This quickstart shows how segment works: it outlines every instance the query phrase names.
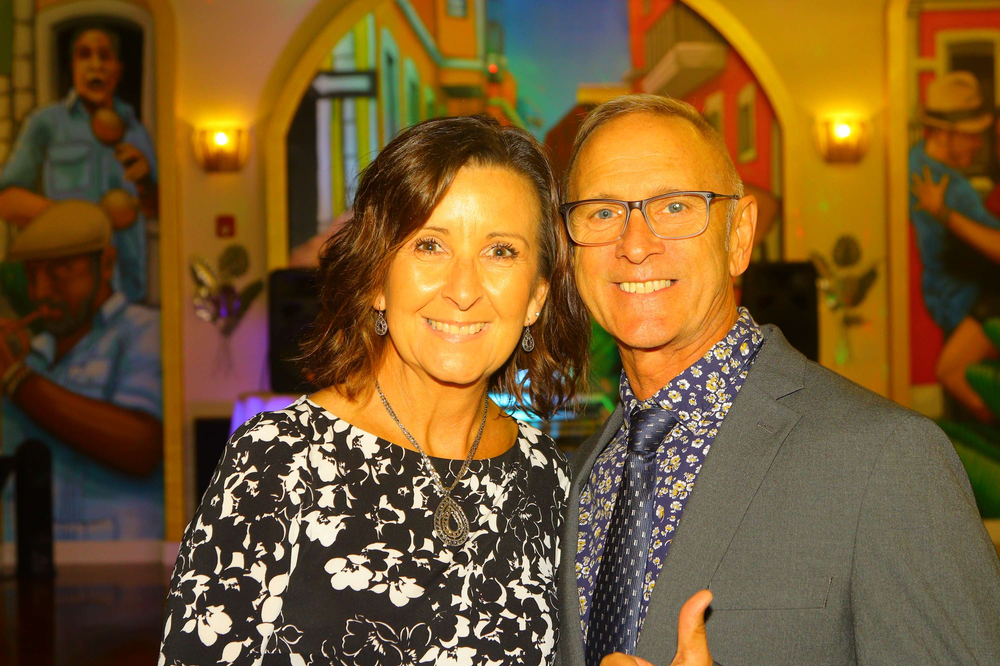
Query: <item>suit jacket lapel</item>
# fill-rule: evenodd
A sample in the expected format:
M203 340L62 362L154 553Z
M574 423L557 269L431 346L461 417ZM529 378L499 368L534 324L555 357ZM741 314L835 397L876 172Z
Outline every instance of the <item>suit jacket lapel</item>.
M572 454L570 464L572 479L562 537L559 577L559 605L561 613L561 634L558 649L561 664L583 664L585 659L584 645L579 612L579 591L575 566L579 533L579 498L598 456L608 444L621 426L623 418L623 408L619 405L605 422L601 430L590 437Z
M766 326L764 345L716 438L701 470L651 597L638 648L638 655L658 663L673 656L676 649L676 624L680 607L696 591L707 588L732 541L745 513L765 476L779 448L800 417L797 413L779 403L778 399L801 388L805 359L791 347L775 327Z

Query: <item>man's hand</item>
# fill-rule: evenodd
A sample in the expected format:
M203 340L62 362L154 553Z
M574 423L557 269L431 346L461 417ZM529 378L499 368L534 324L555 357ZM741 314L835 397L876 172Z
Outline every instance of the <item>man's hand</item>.
M124 169L124 175L127 180L137 184L144 182L151 176L151 167L148 159L138 148L131 144L125 143L121 143L116 146L114 150L115 157L122 165Z
M708 648L704 615L714 596L707 590L702 590L691 597L681 608L678 620L678 639L676 655L669 666L712 666L713 662ZM615 652L601 660L601 666L654 666L649 662L640 658Z
M917 208L925 210L937 219L941 220L946 209L944 201L950 178L946 173L938 183L934 182L928 166L924 166L922 179L919 174L912 174L911 192L917 197Z
M711 666L712 662L707 641L705 622L705 613L713 598L713 594L708 590L702 590L694 595L683 605L679 614L678 625L678 642L677 651L670 666Z
M30 348L30 338L28 330L19 325L19 321L3 320L0 324L0 377L4 376L11 367L25 359Z

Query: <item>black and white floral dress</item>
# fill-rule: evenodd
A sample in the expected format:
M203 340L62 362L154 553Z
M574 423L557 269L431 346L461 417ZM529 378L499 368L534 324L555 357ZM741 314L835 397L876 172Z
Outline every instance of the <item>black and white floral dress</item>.
M441 499L417 454L352 426L303 397L285 410L262 413L234 433L198 511L186 531L174 571L168 599L160 666L224 664L315 666L330 664L549 664L554 657L558 628L555 581L559 555L558 535L569 482L565 458L550 438L520 422L518 442L499 457L475 461L452 495L470 518L470 540L462 547L447 547L433 534L433 511ZM462 461L433 460L448 484Z

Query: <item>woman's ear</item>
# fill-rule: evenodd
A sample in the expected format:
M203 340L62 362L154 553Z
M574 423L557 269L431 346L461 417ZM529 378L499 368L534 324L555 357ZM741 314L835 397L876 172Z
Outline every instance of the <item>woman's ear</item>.
M540 313L547 299L550 286L547 280L542 279L538 282L533 295L530 301L527 316L526 326L533 325L537 320L539 316L535 313Z
M383 311L386 309L386 300L383 292L379 291L375 298L373 302L373 306L376 310Z

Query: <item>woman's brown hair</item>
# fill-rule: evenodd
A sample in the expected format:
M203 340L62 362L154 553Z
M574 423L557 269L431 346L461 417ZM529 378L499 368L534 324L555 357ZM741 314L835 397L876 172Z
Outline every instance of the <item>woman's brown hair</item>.
M569 238L558 216L559 197L556 179L539 143L525 131L505 126L486 116L437 118L410 127L393 139L363 172L355 196L353 217L324 245L319 266L320 313L304 344L301 366L318 386L333 386L350 399L369 398L385 349L385 340L375 334L375 299L386 282L390 266L398 250L425 224L463 166L504 167L525 177L534 186L540 205L539 235L540 241L539 278L549 281L548 300L532 329L536 347L528 354L518 345L503 366L490 378L489 389L512 395L519 407L547 417L575 395L577 383L585 380L591 321L574 285Z

